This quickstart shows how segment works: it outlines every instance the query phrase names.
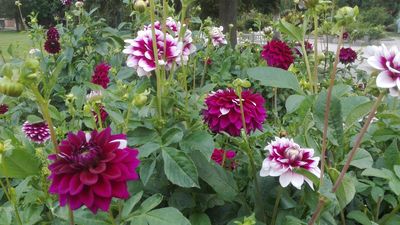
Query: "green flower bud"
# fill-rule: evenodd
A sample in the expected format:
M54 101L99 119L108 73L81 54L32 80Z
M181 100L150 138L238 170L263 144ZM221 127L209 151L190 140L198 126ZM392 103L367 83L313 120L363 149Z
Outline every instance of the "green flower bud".
M247 88L251 87L251 83L249 81L240 79L241 78L238 78L234 80L232 84L233 84L234 87L240 87Z
M350 24L356 21L357 16L359 15L359 11L358 6L356 6L353 8L347 6L340 8L337 12L334 19L336 19L339 26L345 26Z
M141 13L142 13L146 10L147 4L142 0L136 0L134 4L134 8L136 12L137 11Z
M12 79L13 73L12 65L9 63L5 63L7 64L4 64L0 72L0 76L1 75L10 79Z
M90 114L91 112L91 106L89 105L85 105L83 109L86 114Z
M0 155L4 153L5 151L5 146L1 141L0 143Z
M145 105L148 99L148 94L149 96L150 92L151 91L147 90L143 92L134 96L132 103L133 105L137 107L141 107Z
M0 81L0 93L13 97L18 97L22 94L23 90L23 85L17 82L9 80L10 79L3 79L1 80Z
M33 58L29 58L25 61L24 65L25 67L30 69L34 71L35 71L39 70L40 66L40 64L38 60Z

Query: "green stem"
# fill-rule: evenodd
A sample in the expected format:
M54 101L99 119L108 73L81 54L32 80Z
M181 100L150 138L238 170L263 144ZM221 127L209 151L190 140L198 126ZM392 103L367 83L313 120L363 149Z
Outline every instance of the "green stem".
M101 113L99 108L97 104L94 104L95 114L96 112L97 118L97 122L100 128L101 131L103 128L102 122L103 123L101 116Z
M315 26L314 33L314 69L313 78L314 90L316 94L318 91L318 67L319 63L318 54L318 16L316 12L313 13L315 13L314 18L314 28Z
M272 220L271 225L275 225L276 221L276 219L278 211L280 201L282 196L283 189L280 185L278 188L278 191L274 206L272 217Z
M125 120L124 124L123 133L126 134L128 130L129 117L130 117L132 109L132 105L133 105L131 102L128 106L128 107Z
M314 93L314 89L312 84L313 84L312 74L311 72L310 65L307 53L305 47L304 40L301 44L300 42L303 54L303 57L305 61L308 77L308 79L311 85L312 85L311 92Z
M278 115L278 107L277 109L278 105L277 103L278 99L278 88L274 88L273 90L274 94L274 110L275 118L275 122L277 125Z
M116 225L116 223L112 212L110 208L109 213L109 215L111 222L112 225Z
M31 89L36 97L37 103L42 113L43 117L43 118L46 122L48 126L50 133L51 140L53 144L55 151L55 153L58 153L58 145L56 133L54 129L53 123L50 115L48 106L49 104L49 100L44 99L42 95L40 93L37 87L33 84L31 87Z
M23 225L19 212L17 205L13 198L10 194L9 192L10 188L8 180L6 180L6 187L0 178L0 185L4 191L5 195L8 200L13 206L15 213L17 221L19 225Z
M151 25L152 37L152 44L154 57L156 65L155 74L156 72L157 86L157 97L158 109L158 113L161 120L162 116L162 80L159 66L158 51L156 40L155 29L154 25L155 21L155 5L154 0L149 0L150 6L150 15L151 21L152 27Z
M74 214L70 206L68 204L68 211L69 221L70 225L75 225L74 218Z

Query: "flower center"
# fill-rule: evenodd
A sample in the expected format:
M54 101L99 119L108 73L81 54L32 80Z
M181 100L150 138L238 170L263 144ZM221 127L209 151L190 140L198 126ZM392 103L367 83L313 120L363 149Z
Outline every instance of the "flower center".
M302 157L302 152L299 148L291 147L285 150L285 157L291 161L300 160Z

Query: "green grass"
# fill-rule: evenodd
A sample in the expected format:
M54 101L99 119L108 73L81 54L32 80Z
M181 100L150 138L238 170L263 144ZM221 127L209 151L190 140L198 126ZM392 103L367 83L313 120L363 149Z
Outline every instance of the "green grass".
M27 33L25 32L4 31L0 31L0 49L7 60L11 57L7 51L8 48L10 44L14 44L14 54L21 56L26 55L31 48L31 44L32 45Z

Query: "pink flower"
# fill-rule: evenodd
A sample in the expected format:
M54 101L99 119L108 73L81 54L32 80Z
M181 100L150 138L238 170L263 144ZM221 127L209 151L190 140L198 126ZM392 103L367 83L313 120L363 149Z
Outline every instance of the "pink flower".
M293 170L297 168L301 168L305 169L309 171L318 177L320 177L320 170L318 167L319 157L313 157L314 153L314 149L302 148L291 139L285 138L281 138L275 137L275 141L270 142L265 148L269 152L266 159L264 159L260 173L260 176L272 176L274 177L279 176L279 181L282 187L287 187L290 183L298 189L300 189L305 180L312 189L313 187L312 181L300 174L295 173Z
M49 159L53 161L49 166L51 173L49 177L51 184L49 189L49 193L59 195L60 206L69 205L73 211L84 205L96 214L99 208L104 211L109 211L110 202L113 197L123 199L129 198L129 194L126 181L139 179L136 169L140 162L137 157L138 150L127 147L127 141L126 136L122 134L112 135L110 127L99 132L95 130L90 133L85 133L81 130L75 134L69 133L66 139L61 142L59 146L60 153L50 155Z
M0 104L0 115L2 115L6 113L7 113L8 109L8 105L6 104Z
M59 40L60 37L59 34L58 30L54 27L52 27L48 29L47 34L47 39L55 40Z
M203 115L204 121L208 123L209 128L215 133L225 132L233 136L240 136L240 131L243 127L240 108L239 98L233 89L228 89L224 90L219 90L208 95L208 96L205 100L205 104L207 105L207 109L203 110ZM262 130L262 124L266 118L266 111L264 107L265 100L259 93L253 93L249 90L242 91L242 99L246 128L247 128L246 132L249 133L257 129Z
M22 129L23 133L24 132L26 137L30 139L32 141L40 144L43 143L49 139L50 137L49 129L47 124L43 122L36 123L32 123L32 124L27 121L23 124Z
M153 51L152 32L151 30L143 30L138 32L138 36L134 39L128 39L124 41L129 44L123 51L123 53L128 54L127 65L129 67L131 67L137 70L138 76L151 76L150 72L156 69L156 63L154 53ZM182 47L170 34L163 35L165 34L161 31L156 28L155 33L157 42L158 56L157 55L158 60L161 65L165 65L166 69L169 70L180 55ZM164 40L166 45L165 48L164 47ZM164 48L167 51L164 52ZM165 62L164 59L164 54L165 56Z
M227 40L225 39L225 35L223 33L223 27L221 26L219 27L212 27L209 33L213 46L227 45Z
M94 73L93 73L91 82L98 85L102 86L105 90L106 89L110 81L108 75L111 66L105 63L99 63L95 68Z
M264 45L261 55L266 61L269 66L274 67L280 68L286 70L288 69L290 65L294 62L294 58L292 54L292 52L288 45L286 43L279 40L273 40Z
M389 88L390 94L393 96L400 96L400 53L399 49L395 46L389 49L383 44L380 47L376 46L371 46L366 50L368 58L369 65L380 72L376 79L376 83L377 87L384 88Z
M236 168L236 164L234 160L233 159L235 158L236 154L236 152L231 150L215 149L214 149L211 159L220 165L225 165L223 166L232 170Z
M347 64L354 63L357 58L357 53L353 50L350 48L346 48L342 47L340 50L339 57L340 62L344 64Z
M104 123L108 116L108 113L106 111L104 106L100 104L97 107L99 108L99 112L102 124L103 123ZM96 112L92 110L92 113L95 119L96 123L99 123L98 116L97 112Z

